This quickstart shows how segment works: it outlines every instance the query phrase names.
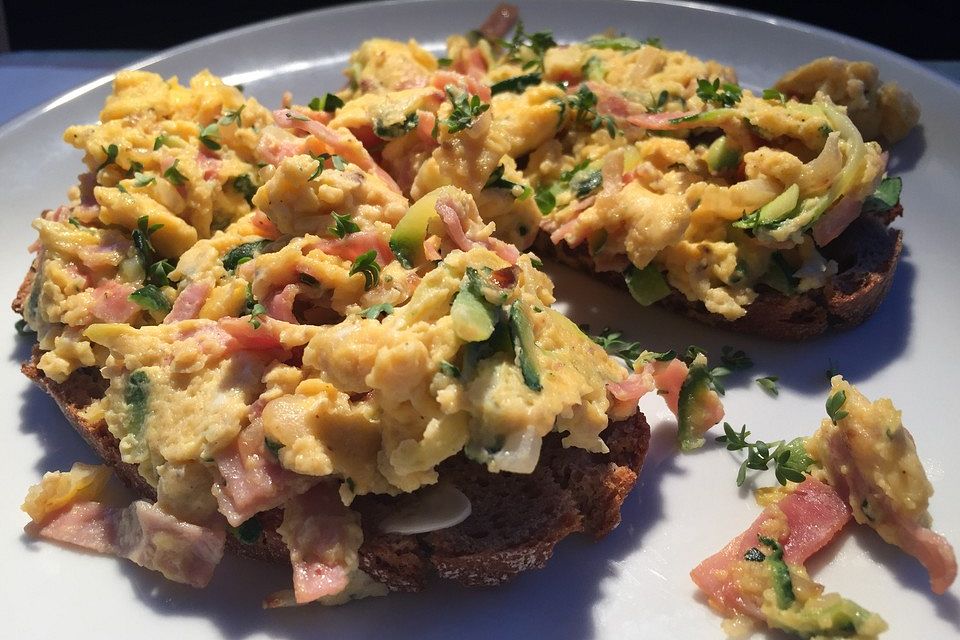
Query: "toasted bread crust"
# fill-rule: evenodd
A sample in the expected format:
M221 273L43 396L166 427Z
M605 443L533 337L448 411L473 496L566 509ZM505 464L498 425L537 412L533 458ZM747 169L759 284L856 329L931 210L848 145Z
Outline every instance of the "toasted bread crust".
M365 538L360 549L360 567L391 590L414 591L422 589L432 575L470 585L496 585L525 570L544 566L557 542L573 532L584 532L599 538L619 524L621 504L635 483L649 443L649 427L639 413L630 419L610 425L604 435L611 454L599 455L576 449L563 449L555 433L545 440L540 462L533 474L488 473L483 467L458 456L440 465L440 477L460 488L471 500L474 512L466 521L452 528L416 535L382 533L378 524L408 496L393 497L370 495L358 497L351 506L360 513ZM92 423L85 415L85 409L104 396L107 384L95 367L76 371L63 383L52 382L36 367L41 353L35 346L32 359L22 366L23 373L54 398L70 423L128 487L145 498L156 499L155 490L138 474L136 466L121 461L117 442L102 420ZM242 556L279 563L289 562L288 550L276 531L283 513L276 509L257 515L265 532L259 541L247 545L228 535L228 547Z
M722 327L741 333L788 341L798 341L814 337L827 331L847 329L859 325L876 310L890 289L902 249L902 232L886 227L893 219L903 213L900 204L881 215L861 215L838 238L822 249L826 258L838 261L839 271L824 288L788 296L763 285L757 287L758 297L747 309L746 315L731 322L708 311L700 301L691 301L676 290L656 304L673 312L712 326ZM597 272L585 244L572 249L564 243L555 246L546 234L540 233L533 246L539 255L552 258L589 274L596 279L621 290L627 290L622 274L615 272Z

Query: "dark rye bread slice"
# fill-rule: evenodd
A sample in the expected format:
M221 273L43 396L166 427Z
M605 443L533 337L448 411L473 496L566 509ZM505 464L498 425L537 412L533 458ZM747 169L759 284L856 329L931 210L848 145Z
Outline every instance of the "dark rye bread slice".
M889 291L902 249L902 232L886 226L903 212L900 204L881 215L862 214L836 239L821 249L824 256L838 262L838 272L824 288L788 296L762 284L756 286L758 297L747 308L746 315L732 322L709 312L700 301L691 302L679 291L674 290L657 304L671 311L709 325L726 328L738 332L781 340L796 341L814 337L827 331L851 328L861 323L875 311ZM533 247L540 256L552 258L592 275L596 279L616 288L627 290L623 275L617 272L597 272L585 244L572 249L565 243L554 245L547 234L540 232Z
M419 535L388 534L380 531L379 523L411 497L359 496L351 506L360 513L365 538L359 552L361 568L392 590L416 591L422 589L432 575L470 585L496 585L527 569L544 567L558 541L574 532L584 532L598 539L620 524L620 506L636 482L649 442L649 427L640 413L627 420L611 424L603 434L611 453L603 455L562 447L555 433L545 439L540 461L533 474L489 473L483 467L460 456L445 461L439 468L440 478L456 486L472 500L472 516L455 527ZM107 384L95 367L77 370L62 384L46 378L36 365L41 352L35 347L32 358L21 367L24 373L56 401L71 424L126 485L140 495L153 501L155 493L131 464L121 462L116 439L107 429L104 421L92 423L83 416L84 409L104 394ZM257 515L265 531L260 541L247 545L228 535L228 547L242 556L282 563L289 562L288 551L276 531L283 514L277 509Z

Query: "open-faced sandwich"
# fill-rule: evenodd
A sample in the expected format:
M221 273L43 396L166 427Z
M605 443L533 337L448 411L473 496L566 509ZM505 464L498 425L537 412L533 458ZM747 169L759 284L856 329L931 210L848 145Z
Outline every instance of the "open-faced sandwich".
M184 85L144 71L120 72L96 124L69 127L63 138L82 152L86 168L66 205L35 219L37 257L14 304L39 342L23 371L51 394L90 445L142 499L124 507L101 499L108 470L86 466L47 475L24 503L36 535L124 557L196 587L208 583L226 545L246 555L291 563L294 589L268 597L271 607L419 589L432 574L470 584L496 584L547 561L557 541L578 530L599 538L620 523L620 505L638 478L650 434L636 401L655 390L676 414L680 448L695 449L724 413L704 354L634 353L626 367L551 306L553 286L530 247L574 260L625 285L641 304L658 302L753 333L794 339L859 322L880 303L900 253L900 235L885 226L898 213L899 183L883 180L887 156L858 132L842 103L856 98L822 91L802 102L822 69L851 74L849 66L825 64L757 97L737 86L732 69L633 38L600 36L562 47L547 33L525 33L509 8L500 7L478 32L449 38L447 57L437 58L414 43L369 39L351 56L345 89L271 111L204 70ZM893 86L878 103L868 76L857 106L890 138L917 120L913 103Z

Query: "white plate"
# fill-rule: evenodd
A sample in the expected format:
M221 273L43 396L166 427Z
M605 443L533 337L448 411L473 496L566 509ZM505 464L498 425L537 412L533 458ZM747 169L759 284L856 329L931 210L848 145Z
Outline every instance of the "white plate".
M0 371L2 413L7 419L0 441L6 459L0 490L3 632L7 638L139 638L393 637L720 638L719 620L696 595L687 571L751 523L759 509L733 484L738 462L713 444L688 457L674 454L672 425L657 402L645 403L655 435L641 481L623 509L623 525L598 544L579 539L562 542L549 566L497 589L468 589L445 585L417 595L393 595L332 609L261 611L261 596L289 582L284 570L226 557L209 589L198 591L165 582L159 575L126 563L31 542L19 532L26 519L17 509L26 489L43 472L93 457L44 395L32 389L16 369L29 348L13 334L13 313L4 311L0 339L9 358ZM960 544L960 471L955 461L959 300L957 289L960 185L956 172L960 164L960 90L903 57L824 30L745 12L695 5L674 6L643 2L521 1L523 18L530 29L552 29L560 39L578 39L611 27L639 37L660 36L666 45L733 64L745 86L765 88L785 70L824 54L871 61L918 97L923 107L922 128L894 150L892 172L904 176L906 251L890 294L878 313L859 329L800 345L770 343L704 328L655 311L642 311L619 294L558 268L558 292L578 321L620 327L654 349L699 344L717 354L724 343L747 349L758 366L729 380L728 418L767 440L812 433L822 416L827 387L824 375L830 359L869 396L892 395L913 433L936 493L932 507L936 529ZM280 93L289 88L300 102L341 84L340 71L349 52L368 36L411 37L439 49L446 35L478 25L494 3L463 1L357 5L289 17L214 36L153 57L137 66L186 79L204 66L239 83L268 106L278 104ZM60 141L66 125L95 121L108 87L105 79L80 88L0 130L0 172L7 239L0 258L3 299L11 299L30 261L24 248L36 237L28 223L42 209L58 205L81 167L80 154ZM888 619L891 638L946 638L960 634L960 587L939 598L928 594L926 575L918 563L878 540L872 531L847 531L810 566L816 578ZM769 398L751 380L767 373L781 376L781 397Z

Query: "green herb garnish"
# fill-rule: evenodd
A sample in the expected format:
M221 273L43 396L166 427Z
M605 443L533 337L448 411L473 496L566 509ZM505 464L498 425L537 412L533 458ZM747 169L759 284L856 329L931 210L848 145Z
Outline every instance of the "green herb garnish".
M742 370L752 367L754 363L750 357L742 350L735 350L730 346L723 346L721 353L721 362L732 371Z
M378 319L382 316L391 315L394 311L394 306L389 303L381 303L372 306L362 311L361 315L366 318L371 319Z
M635 362L645 351L639 342L630 342L622 339L622 332L613 330L609 328L605 328L599 335L590 336L593 341L604 349L609 355L621 358L627 363L628 367L633 368Z
M129 295L129 299L141 307L152 311L165 312L170 312L171 306L169 302L158 287L152 284L147 284Z
M134 172L134 185L137 187L145 187L156 182L155 176L151 174L147 174L139 172Z
M229 272L234 272L237 267L259 255L270 242L270 240L265 239L261 240L243 243L232 248L223 256L222 261L224 268Z
M867 213L882 213L888 211L897 205L900 200L902 188L902 179L899 177L889 177L882 180L873 194L866 199L862 208L862 212Z
M460 369L451 363L446 361L441 361L439 367L439 371L443 374L449 377L454 378L459 378L461 374Z
M781 103L786 103L786 98L783 93L776 89L772 88L768 88L763 90L762 94L762 98L765 100L779 101Z
M219 126L217 122L212 122L200 130L199 137L201 143L208 148L215 151L221 149L221 145L219 141Z
M778 396L779 394L778 376L767 376L755 379L758 385L773 396Z
M119 150L117 144L111 144L106 147L101 146L102 151L106 154L106 160L97 167L96 171L98 172L107 166L116 162Z
M376 262L378 255L376 250L371 250L360 255L354 260L349 272L350 277L356 274L362 274L365 282L364 289L369 290L378 285L380 280L380 275L381 269L380 265Z
M282 443L275 441L269 438L265 438L264 442L266 449L270 451L275 457L279 458L279 452L284 446Z
M846 395L844 390L840 390L830 396L826 403L826 411L835 426L837 421L849 416L848 412L841 409L846 400Z
M332 217L335 223L327 229L339 238L343 239L346 235L360 231L360 227L352 220L350 214L340 214L332 212Z
M246 174L234 177L231 183L236 191L243 195L246 200L249 204L252 204L252 200L258 189L250 176Z
M802 482L806 471L814 463L804 449L805 438L796 438L788 443L782 440L768 443L761 440L750 442L746 439L752 434L743 425L739 432L734 430L729 423L724 422L724 435L715 438L716 442L723 443L729 451L747 450L747 457L740 466L736 480L737 486L742 486L746 478L747 470L767 470L770 464L774 465L775 478L782 485L786 485L788 481Z
M374 125L374 134L381 139L392 139L400 137L413 130L419 125L419 116L415 112L407 115L402 121L388 125L386 125L379 119L375 120Z
M536 191L534 198L536 204L542 215L546 215L552 212L556 206L556 201L555 196L549 187L547 187Z
M721 83L719 78L715 78L712 82L706 79L697 79L697 84L696 95L702 99L705 103L711 103L720 108L727 107L733 107L739 102L742 96L742 89L738 85L730 83Z
M601 49L608 49L618 51L632 51L640 48L644 46L650 46L658 48L662 48L662 43L660 38L656 37L649 37L643 40L639 40L631 37L623 36L618 37L597 37L588 39L584 44L590 48Z
M25 319L21 318L15 322L15 329L18 335L23 336L34 334L36 333L28 324Z
M544 69L544 59L547 50L557 46L551 32L544 31L528 34L524 30L522 21L518 21L511 41L500 41L500 44L506 48L505 55L506 60L512 62L521 62L523 70L536 69L543 73Z
M454 108L448 117L437 121L446 126L449 133L455 133L471 127L480 116L490 108L490 104L482 102L478 96L455 90L452 85L448 85L445 92Z
M344 101L333 93L326 93L321 97L315 97L308 103L308 107L314 111L323 111L329 113L333 113L338 109L344 106Z
M237 127L242 127L241 114L245 107L245 105L241 105L238 109L231 111L226 111L222 117L218 120L219 126L228 126L236 123Z
M163 173L163 177L176 186L181 186L187 182L187 178L179 171L177 167L179 160L175 159L172 165Z
M238 540L244 544L253 544L259 541L263 534L263 528L257 517L252 517L247 520L237 527L227 526L228 531Z
M542 74L537 72L512 77L495 83L491 87L491 94L496 95L500 93L510 92L515 93L523 93L527 87L539 85L542 80Z

